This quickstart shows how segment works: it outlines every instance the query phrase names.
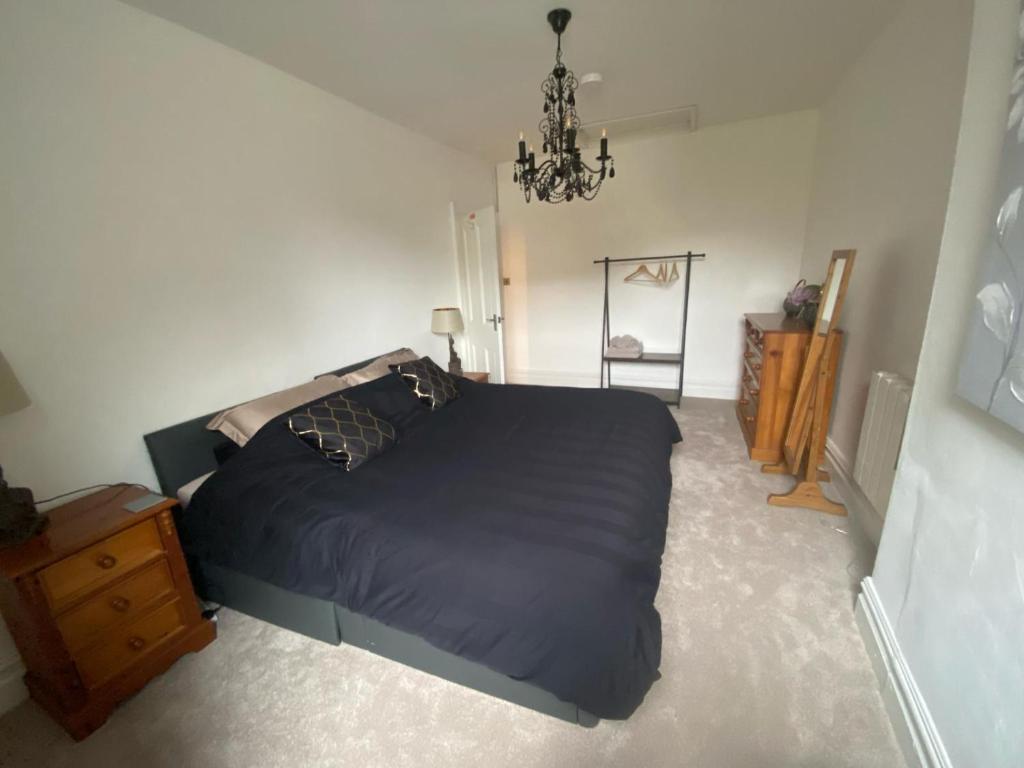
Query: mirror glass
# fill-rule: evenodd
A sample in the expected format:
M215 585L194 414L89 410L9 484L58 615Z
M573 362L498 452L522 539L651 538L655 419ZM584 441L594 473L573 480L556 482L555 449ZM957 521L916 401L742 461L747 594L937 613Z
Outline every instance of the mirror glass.
M834 259L832 269L832 273L827 286L822 308L819 314L818 326L816 332L822 335L827 334L830 328L835 307L847 260L845 257Z

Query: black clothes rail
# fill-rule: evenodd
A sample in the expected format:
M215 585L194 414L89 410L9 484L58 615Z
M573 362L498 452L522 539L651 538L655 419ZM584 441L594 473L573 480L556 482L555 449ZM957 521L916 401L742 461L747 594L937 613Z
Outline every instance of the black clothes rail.
M680 405L682 395L686 348L686 342L692 262L706 259L706 254L695 254L689 251L685 254L644 258L601 259L592 262L604 265L604 297L603 320L601 340L601 370L600 387L605 388L606 378L608 388L630 389L651 394L670 404ZM683 312L679 353L657 353L645 352L638 358L626 358L608 357L607 350L611 337L610 326L609 295L609 269L611 264L650 262L685 261L686 265L684 279ZM678 368L677 386L673 388L649 387L637 387L611 384L611 366L613 362L618 363L677 364Z

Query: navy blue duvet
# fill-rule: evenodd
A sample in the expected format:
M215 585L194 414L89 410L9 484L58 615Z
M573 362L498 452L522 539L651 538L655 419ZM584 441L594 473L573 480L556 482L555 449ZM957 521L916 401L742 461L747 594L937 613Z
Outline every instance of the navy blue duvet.
M329 463L287 429L285 415L268 424L199 489L182 518L182 536L189 554L296 592L325 599L422 638L440 648L535 685L602 718L625 719L635 710L658 675L661 644L660 617L654 606L665 539L671 480L668 456L680 433L666 406L651 396L625 391L478 384L460 379L461 397L436 412L421 406L395 374L345 392L397 425L400 444L350 473Z

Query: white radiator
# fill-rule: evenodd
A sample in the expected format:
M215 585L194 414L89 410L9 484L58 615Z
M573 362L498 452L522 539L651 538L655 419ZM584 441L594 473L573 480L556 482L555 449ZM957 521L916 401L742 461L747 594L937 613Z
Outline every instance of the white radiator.
M867 406L858 445L854 474L855 481L881 517L885 517L893 484L912 391L912 383L898 375L884 372L875 372L871 378Z

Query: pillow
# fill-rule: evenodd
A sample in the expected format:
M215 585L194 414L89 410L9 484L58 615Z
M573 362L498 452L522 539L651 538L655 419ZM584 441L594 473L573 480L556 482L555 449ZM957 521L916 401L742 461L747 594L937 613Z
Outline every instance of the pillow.
M214 472L209 472L189 482L177 490L177 497L183 509L188 507L192 497L199 488Z
M390 368L400 375L416 396L433 410L437 410L460 396L455 379L441 368L428 357L417 360L391 365Z
M353 386L369 382L390 374L390 365L417 360L418 358L415 352L408 348L404 348L397 351L377 358L367 366L343 375L341 378L346 382L347 386Z
M378 417L368 408L340 395L335 395L292 415L288 418L288 426L291 431L332 463L343 465L348 472L354 469L394 446L397 441L396 429L387 421Z
M222 466L230 459L241 450L241 446L229 439L224 439L213 447L213 452L218 469Z
M277 392L237 406L222 412L213 418L205 427L212 431L219 431L240 446L244 446L253 435L265 424L274 418L296 407L341 390L348 386L341 377L331 375L322 377L295 387Z
M344 390L342 394L348 399L366 407L377 416L386 420L394 426L400 439L413 429L430 417L430 408L422 403L411 391L398 374L389 371L387 375L366 383Z

